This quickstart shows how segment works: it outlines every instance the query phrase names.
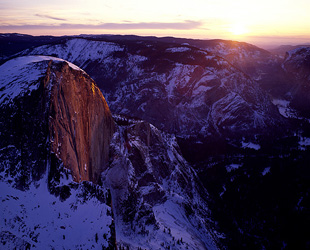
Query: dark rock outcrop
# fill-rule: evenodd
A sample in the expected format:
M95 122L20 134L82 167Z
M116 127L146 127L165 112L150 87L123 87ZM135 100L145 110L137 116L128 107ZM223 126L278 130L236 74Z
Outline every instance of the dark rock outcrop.
M175 137L160 131L155 127L147 122L135 119L128 119L123 116L114 116L116 124L116 131L111 142L110 165L102 174L102 182L111 190L115 224L118 229L116 235L118 246L133 249L145 248L154 249L164 245L166 249L174 249L182 238L182 246L176 248L181 249L217 249L217 236L211 228L210 213L206 208L208 194L199 182L195 172L182 156Z
M308 118L310 117L310 47L302 47L291 51L287 52L285 59L283 63L283 67L287 73L291 80L290 91L289 93L292 99L291 106L296 109L299 113L301 115Z

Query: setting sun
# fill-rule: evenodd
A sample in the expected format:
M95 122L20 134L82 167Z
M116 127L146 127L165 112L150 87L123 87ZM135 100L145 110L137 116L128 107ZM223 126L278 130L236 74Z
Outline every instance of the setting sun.
M310 19L309 15L310 1L305 0L287 1L276 0L272 1L266 0L256 1L240 0L232 1L224 0L220 1L202 0L185 1L169 0L157 0L151 4L144 0L134 0L130 1L118 0L55 0L46 2L38 0L5 0L0 3L0 33L24 33L34 35L68 35L91 34L131 34L147 36L170 36L205 39L225 39L240 40L259 45L273 46L284 44L308 44L310 39Z
M229 30L229 32L230 32L234 35L243 35L247 33L248 33L248 31L246 27L244 25L240 24L236 24L232 26Z

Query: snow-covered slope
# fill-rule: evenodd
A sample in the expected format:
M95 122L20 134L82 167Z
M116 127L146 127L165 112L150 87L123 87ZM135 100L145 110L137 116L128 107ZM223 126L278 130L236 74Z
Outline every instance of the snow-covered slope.
M27 191L23 191L15 189L8 183L3 181L6 179L2 174L0 184L0 197L1 201L0 206L1 215L0 220L0 249L98 249L107 248L114 244L111 234L112 222L112 214L111 207L105 204L105 199L107 192L102 188L96 187L91 184L84 183L71 188L69 199L62 200L58 197L51 195L47 187L48 184L47 179L42 179L36 183L32 183ZM66 182L69 184L74 185L71 180ZM98 195L96 196L94 191L95 189Z
M49 60L56 62L64 62L65 60L53 57L43 56L27 56L23 57L18 57L7 62L0 66L0 88L1 90L0 105L4 105L12 101L15 97L24 95L29 94L34 90L38 89L40 81L37 81L45 77L46 72ZM82 70L75 65L71 63L67 62L72 69L78 70Z
M109 57L113 53L118 51L120 52L124 50L123 46L114 43L108 42L103 42L105 41L100 42L83 39L74 38L68 40L63 43L57 44L53 46L49 45L44 45L29 51L34 55L42 54L43 50L45 55L57 55L58 58L65 58L69 61L74 63L82 68L86 68L88 62L94 62L92 61L102 62L105 58ZM23 54L27 54L26 50Z
M119 247L150 249L217 249L216 242L218 235L211 227L210 214L206 201L208 195L199 182L196 174L180 154L180 150L175 137L161 132L151 124L138 120L131 120L121 116L113 116L119 125L111 144L111 166L102 174L103 182L111 189L113 209L115 213L116 237Z
M277 57L276 57L269 52L260 48L259 48L254 45L242 42L231 41L221 40L215 40L211 43L212 39L210 42L203 43L203 42L196 44L196 46L202 49L206 50L224 58L236 67L241 70L252 78L252 79L259 80L265 75L268 68L276 66L278 63ZM193 42L195 45L195 40Z
M227 47L215 48L210 52L186 45L138 41L132 42L114 42L94 41L87 39L75 39L68 40L60 44L42 46L25 52L23 54L54 54L62 58L69 60L83 68L95 79L107 100L112 111L116 113L134 116L149 121L157 127L171 133L184 137L195 134L202 136L207 136L211 134L253 134L276 125L281 119L277 110L256 82L225 59L216 55L215 50L221 55L231 53L235 50L236 55L243 55L237 48L224 49ZM250 57L254 60L257 52L253 51ZM248 52L242 47L243 54Z

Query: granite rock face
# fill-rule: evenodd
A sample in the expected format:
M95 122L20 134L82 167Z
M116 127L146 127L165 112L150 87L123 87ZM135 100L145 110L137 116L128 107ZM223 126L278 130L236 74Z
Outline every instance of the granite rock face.
M53 152L59 160L63 163L64 167L70 170L75 181L92 181L96 183L100 174L104 169L108 160L110 140L114 132L114 123L108 106L102 94L93 81L86 73L74 65L63 60L51 57L30 56L17 58L7 62L1 66L1 87L2 93L0 101L1 113L3 118L1 124L2 148L8 147L5 155L12 154L16 160L14 166L4 168L10 169L18 172L18 167L28 166L24 171L27 177L20 186L26 186L34 179L39 179L41 174L45 171L46 161ZM23 156L28 153L28 157ZM29 168L29 164L33 166Z
M49 126L51 145L52 150L62 161L66 167L72 170L74 180L78 182L84 180L97 182L99 175L105 168L108 161L110 140L114 131L114 123L108 106L100 90L98 89L93 80L82 71L73 70L67 63L63 63L54 67L50 66L49 70L53 72L47 78L48 84L52 84L51 91L49 113L50 111Z

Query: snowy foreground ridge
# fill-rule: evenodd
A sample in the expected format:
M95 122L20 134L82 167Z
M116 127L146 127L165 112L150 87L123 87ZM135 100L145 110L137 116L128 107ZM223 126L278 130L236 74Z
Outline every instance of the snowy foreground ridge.
M41 56L28 56L13 59L0 66L0 86L1 90L0 109L3 118L0 124L0 212L0 243L1 249L82 249L141 249L217 249L216 243L217 233L211 227L210 216L205 198L209 195L204 189L198 186L198 180L195 172L182 157L175 137L162 132L149 123L139 120L131 120L121 116L114 116L115 125L109 151L110 161L95 184L89 181L73 182L74 171L82 171L86 178L94 173L90 163L80 167L79 162L87 161L87 156L97 160L96 155L81 153L77 150L79 129L78 124L82 112L71 112L68 107L74 105L75 98L80 98L80 103L90 103L89 98L103 98L95 93L95 87L85 88L76 96L71 96L73 92L66 91L70 84L93 84L90 78L76 66L58 58ZM59 126L64 129L58 131L71 143L53 146L55 142L55 131L51 131L51 121L55 129ZM106 106L103 111L89 109L86 116L101 117L99 112L105 112L100 124L108 122L109 110ZM78 158L77 169L71 167L74 157ZM60 154L60 150L68 150L66 154ZM97 131L91 125L88 131ZM102 137L87 132L95 138ZM92 146L85 145L85 150ZM58 88L64 91L55 92ZM77 89L76 85L69 88Z
M38 79L46 74L46 66L47 62L51 61L60 62L67 62L69 66L75 70L84 71L73 64L62 59L57 58L48 56L25 56L13 59L1 65L0 70L0 87L1 91L0 102L0 106L15 98L17 95L24 94L38 88Z
M41 181L30 186L29 190L25 191L21 191L11 187L8 183L0 182L1 196L0 211L1 209L0 228L1 249L27 249L27 247L35 249L98 249L102 247L108 247L109 244L107 240L110 236L110 227L112 223L111 208L94 197L84 201L82 197L84 187L81 184L77 189L72 191L71 195L67 200L62 201L57 197L50 194L47 188L47 179L41 179Z

